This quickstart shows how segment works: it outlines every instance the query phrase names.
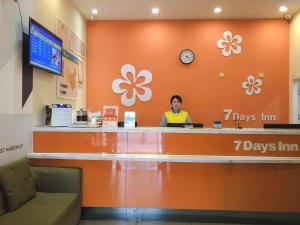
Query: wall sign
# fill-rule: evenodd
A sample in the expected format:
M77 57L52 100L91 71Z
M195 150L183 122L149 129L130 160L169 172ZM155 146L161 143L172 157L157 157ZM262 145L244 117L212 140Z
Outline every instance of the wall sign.
M141 71L136 75L135 67L129 64L125 64L121 69L121 73L122 79L117 79L113 81L112 86L112 90L117 94L121 94L121 102L124 106L128 107L133 106L136 102L137 97L141 102L146 102L150 100L152 96L152 90L149 88L145 86L150 83L151 83L152 79L152 74L151 72L147 70L143 70ZM123 84L131 85L134 84L134 86L131 91L132 91L132 95L130 98L129 93L129 88L121 88L122 83ZM128 77L128 73L132 73L133 78L131 81ZM141 92L142 90L142 95L140 91L139 93L139 88ZM140 78L144 78L145 79L140 79ZM139 81L142 80L142 82Z
M252 121L261 120L262 122L267 121L276 121L276 117L277 118L275 114L270 114L263 112L261 112L257 114L250 114L246 113L236 112L232 109L225 109L223 110L224 114L224 120L226 121L230 121L230 120L234 121L238 120L248 122Z
M77 55L79 54L80 44L80 40L78 36L72 31L70 33L69 48L73 53Z
M70 48L69 47L69 28L63 21L58 18L56 20L56 35L60 38L62 39L63 43L63 47L66 49Z
M299 150L299 144L295 143L286 143L280 140L279 140L276 142L269 142L271 143L263 142L254 142L250 140L234 140L234 147L235 151L256 151L261 153L264 154L268 152L277 152L275 151L284 152L298 152Z
M228 57L233 53L237 55L240 54L242 49L241 48L240 44L241 44L243 40L241 35L235 35L233 36L232 32L228 31L225 31L223 35L223 39L220 39L217 43L218 48L222 49L222 55L226 57Z
M31 152L32 148L32 125L31 114L23 114L0 114L0 125L1 123L0 130L0 165L4 165L15 160L25 156L27 152Z
M242 86L245 90L246 95L251 96L255 94L257 95L261 93L262 89L261 87L263 83L261 79L254 79L256 78L252 75L249 75L246 81L242 83Z
M57 79L57 97L67 99L71 99L76 100L77 96L77 92L78 86L77 81L78 83L78 73L79 65L78 67L79 62L78 58L69 52L65 50L63 50L63 76L58 76Z

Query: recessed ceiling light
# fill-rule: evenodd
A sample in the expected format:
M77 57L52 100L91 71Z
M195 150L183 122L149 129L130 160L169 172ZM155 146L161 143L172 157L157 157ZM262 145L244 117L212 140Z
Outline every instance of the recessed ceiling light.
M97 15L98 14L98 10L95 8L93 9L91 10L93 11L91 11L93 15Z
M288 8L285 6L280 6L279 8L279 12L284 12L288 11Z
M214 13L218 13L222 12L222 8L221 7L217 7L214 9Z
M152 13L155 14L159 14L160 11L159 8L152 8Z

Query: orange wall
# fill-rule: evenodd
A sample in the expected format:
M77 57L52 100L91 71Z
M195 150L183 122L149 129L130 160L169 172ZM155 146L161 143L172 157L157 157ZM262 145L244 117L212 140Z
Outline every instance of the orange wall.
M172 94L180 94L183 98L183 108L190 113L193 122L203 122L210 127L213 120L222 120L225 127L233 126L233 121L224 121L224 109L229 108L236 112L243 114L253 114L257 117L256 121L240 122L245 127L260 127L263 123L260 118L260 113L276 115L276 122L288 122L289 106L288 90L289 68L289 26L287 21L276 19L272 20L192 20L170 21L107 21L87 22L87 110L101 110L103 105L120 105L120 120L123 120L123 111L136 111L139 125L150 126L158 126L164 111L169 110L169 99ZM153 79L149 86L153 93L151 101L144 103L138 100L136 104L129 108L122 106L119 95L112 92L112 82L116 79L121 78L121 67L125 64L132 64L138 72L145 69L152 72ZM242 50L241 54L224 57L221 53L221 49L217 48L217 42L227 30L243 36ZM247 96L241 85L251 73L257 78L259 73L264 73L262 91L260 95ZM195 61L190 65L183 65L179 60L179 52L187 47L193 50L196 56ZM219 72L225 72L225 78L219 78Z

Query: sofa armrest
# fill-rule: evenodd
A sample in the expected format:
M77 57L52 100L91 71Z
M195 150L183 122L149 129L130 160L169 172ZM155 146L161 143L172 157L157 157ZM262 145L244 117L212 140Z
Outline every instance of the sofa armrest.
M81 197L81 190L82 172L80 168L66 168L46 167L31 167L31 172L33 176L35 183L36 187L36 191L40 192L57 193L78 193Z

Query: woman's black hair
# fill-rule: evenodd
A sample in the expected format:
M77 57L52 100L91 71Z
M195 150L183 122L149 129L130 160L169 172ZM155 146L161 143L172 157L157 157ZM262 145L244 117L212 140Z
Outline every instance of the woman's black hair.
M182 98L178 95L173 95L171 98L170 103L171 101L171 105L173 100L173 99L177 99L181 104L182 102Z

